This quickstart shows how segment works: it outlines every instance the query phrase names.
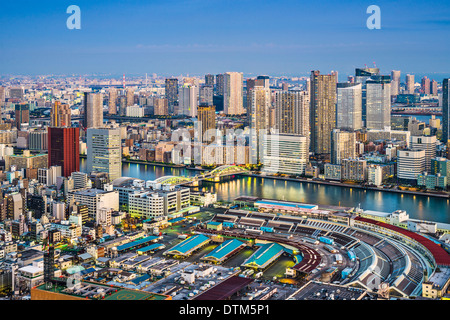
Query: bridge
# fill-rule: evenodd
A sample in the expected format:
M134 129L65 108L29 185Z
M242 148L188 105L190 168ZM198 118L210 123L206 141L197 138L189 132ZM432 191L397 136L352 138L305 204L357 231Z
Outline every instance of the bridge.
M186 176L164 176L157 179L151 182L154 186L159 185L181 185L198 186L200 181L206 181L219 182L221 178L233 175L248 172L250 171L246 169L235 165L225 165L218 167L211 171L205 173L190 177Z

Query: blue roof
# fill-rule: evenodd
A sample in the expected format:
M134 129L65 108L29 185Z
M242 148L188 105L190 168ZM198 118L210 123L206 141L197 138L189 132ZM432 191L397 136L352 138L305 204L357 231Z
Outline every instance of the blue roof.
M153 236L149 236L129 243L124 244L117 247L117 250L120 251L132 248L136 246L150 242L158 238L159 237Z
M155 243L153 244L152 244L143 248L138 249L137 252L139 252L146 253L146 252L154 250L159 248L164 247L164 245L159 243Z
M284 252L284 247L277 243L268 243L264 244L244 262L244 266L264 268L265 266Z
M223 223L219 222L211 221L213 222L209 222L208 225L220 225Z
M151 278L150 277L148 274L145 274L141 276L131 280L131 282L135 284L136 285L137 285Z
M204 256L204 258L213 258L219 260L221 260L234 251L240 247L244 245L244 243L238 240L234 239L230 240L228 240L218 246L212 251Z
M173 223L179 222L187 219L183 217L179 217L177 218L173 218L175 219L168 220L168 222Z
M197 247L203 244L204 242L209 241L208 237L202 234L198 234L187 238L187 239L171 248L168 252L172 252L176 251L181 253L182 254L186 254L193 250Z
M263 200L265 201L257 201L254 203L259 204L265 204L282 206L286 206L298 208L313 209L317 206L313 205L303 204L298 204L286 202L278 202Z

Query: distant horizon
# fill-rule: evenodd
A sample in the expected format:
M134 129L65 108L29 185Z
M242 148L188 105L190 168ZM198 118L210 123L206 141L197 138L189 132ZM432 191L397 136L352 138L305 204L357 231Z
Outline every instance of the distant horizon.
M428 75L438 77L450 77L450 44L447 40L450 29L450 2L441 0L419 1L389 1L347 0L339 2L325 0L318 3L294 0L269 1L265 0L232 1L228 0L130 0L126 2L98 0L94 2L86 0L68 1L31 1L3 2L0 14L0 38L2 45L0 52L0 69L3 74L19 75L78 74L145 74L145 68L160 75L201 74L216 74L236 69L247 75L267 74L274 76L287 76L308 75L312 69L327 73L335 69L342 75L352 75L356 67L378 65L384 75L393 70L401 70L403 74ZM365 11L374 3L381 8L381 30L368 30L366 23L370 15ZM81 14L81 30L69 30L65 23L70 15L65 11L72 4L79 6Z

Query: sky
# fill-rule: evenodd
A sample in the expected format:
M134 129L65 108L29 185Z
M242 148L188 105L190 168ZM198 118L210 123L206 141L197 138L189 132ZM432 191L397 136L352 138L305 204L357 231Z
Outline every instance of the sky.
M353 73L355 68L376 65L384 75L393 70L401 70L402 78L408 73L426 75L439 81L450 75L450 1L432 1L322 0L317 1L289 0L162 0L130 1L101 0L9 1L1 0L0 21L0 75L77 74L145 75L154 73L167 76L215 74L228 71L240 71L247 75L266 74L276 76L284 75L293 76L309 75L311 70L320 70L323 74L337 69L340 78ZM373 4L381 8L381 29L369 30L365 24L370 15L366 13L367 7ZM81 30L67 29L66 22L70 15L65 10L71 5L78 5L81 11Z

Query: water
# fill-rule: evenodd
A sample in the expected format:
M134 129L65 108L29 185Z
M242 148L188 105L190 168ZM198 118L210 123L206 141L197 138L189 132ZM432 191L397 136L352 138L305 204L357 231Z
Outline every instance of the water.
M363 209L387 212L392 212L399 209L406 210L412 219L428 220L446 223L450 223L449 200L444 198L386 192L328 185L321 185L303 182L287 181L256 177L242 177L236 179L219 183L204 183L201 189L217 192L218 200L230 201L239 196L254 196L264 198L294 201L316 204L355 207L360 204ZM198 174L198 171L181 168L174 168L149 165L123 163L121 175L146 180L154 180L159 177L168 175L185 176L192 176ZM85 159L80 160L80 170L85 172L86 166Z

